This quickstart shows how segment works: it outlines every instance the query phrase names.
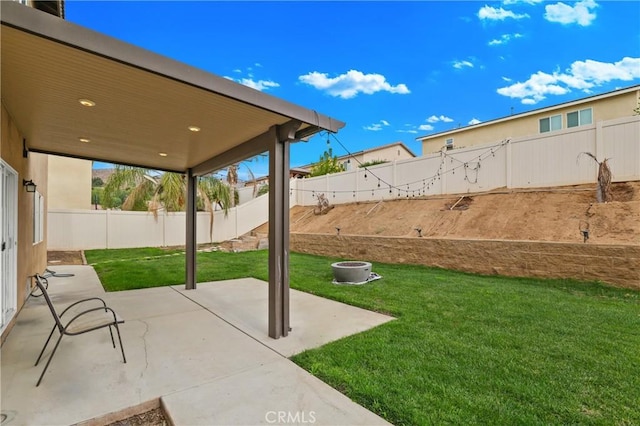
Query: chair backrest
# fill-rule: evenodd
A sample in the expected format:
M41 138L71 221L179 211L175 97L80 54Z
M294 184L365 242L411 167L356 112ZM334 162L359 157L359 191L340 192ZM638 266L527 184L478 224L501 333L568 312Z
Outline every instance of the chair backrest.
M48 294L46 286L43 284L42 280L43 278L37 274L34 276L36 285L40 290L54 318L56 325L62 334L64 327L60 318L57 312L54 307L49 295Z

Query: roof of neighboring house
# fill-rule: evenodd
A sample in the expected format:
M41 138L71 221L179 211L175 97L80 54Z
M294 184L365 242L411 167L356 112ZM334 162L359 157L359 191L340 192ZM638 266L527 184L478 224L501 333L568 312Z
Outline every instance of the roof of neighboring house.
M416 157L416 154L411 151L402 141L398 141L392 143L368 149L355 152L337 157L338 161L344 160L353 157L371 153L392 147L397 146L401 147L413 157ZM313 162L315 163L311 163L297 167L297 169L306 170L310 168L318 162Z
M471 128L475 128L492 125L498 123L529 116L572 106L620 95L640 90L640 85L636 85L616 90L597 95L587 97L576 100L537 109L504 117L499 118L471 125L461 127L424 136L417 137L416 140L424 141L433 138L455 133L461 131L465 131Z
M378 151L392 147L399 146L409 153L412 157L416 157L415 153L413 153L402 141L398 141L392 143L360 151L338 157L339 160L349 158L355 156L372 153Z

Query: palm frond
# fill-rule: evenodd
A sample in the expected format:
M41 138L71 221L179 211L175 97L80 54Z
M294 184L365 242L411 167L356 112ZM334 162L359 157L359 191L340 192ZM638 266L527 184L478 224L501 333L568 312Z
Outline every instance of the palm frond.
M147 170L143 168L119 165L115 165L114 172L108 178L103 190L103 199L105 203L105 207L113 207L112 202L118 192L134 188L142 182L147 173Z
M123 210L148 210L147 202L149 201L153 194L157 185L154 181L142 178L138 184L131 189L131 191L121 206Z
M156 192L159 200L167 211L181 211L185 210L186 200L186 183L184 175L175 173L166 172L160 177L158 186Z
M595 155L589 152L580 152L582 153L578 154L577 161L579 161L579 160L582 155L586 155L591 158L598 164L600 164L600 163L597 159Z
M199 182L199 186L206 195L211 203L215 203L221 207L227 217L231 202L231 188L220 180L212 176L205 176L200 178Z

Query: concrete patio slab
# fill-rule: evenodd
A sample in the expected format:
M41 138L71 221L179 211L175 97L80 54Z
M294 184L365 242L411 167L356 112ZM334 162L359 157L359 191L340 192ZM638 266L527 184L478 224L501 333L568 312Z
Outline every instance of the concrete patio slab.
M192 389L169 395L163 398L163 402L175 425L205 425L209 424L226 425L310 424L319 425L388 425L389 423L358 405L326 384L284 358L280 358L256 368Z
M268 295L268 284L253 278L203 283L199 283L196 291L184 290L184 286L176 286L175 289L257 340L286 357L311 349L384 323L394 318L292 289L290 291L291 313L290 317L291 332L285 339L272 339L267 335L268 325L268 307L265 302ZM237 300L242 300L242 305L237 304Z
M78 336L64 338L40 386L34 387L45 361L34 367L34 362L52 326L52 318L42 298L31 297L19 315L16 324L2 347L1 409L9 417L1 425L68 425L100 417L160 398L176 424L232 425L237 424L278 424L271 417L287 412L301 423L313 414L316 424L380 424L385 422L298 367L281 354L294 353L385 322L391 318L302 293L292 291L292 313L294 330L288 338L274 340L267 337L267 285L259 280L245 279L199 285L197 290L185 291L177 286L105 294L94 271L90 266L57 266L56 272L74 273L75 277L53 277L49 279L49 291L56 306L61 308L80 298L98 295L126 319L120 330L128 363L123 363L119 348L112 347L108 331L102 330Z

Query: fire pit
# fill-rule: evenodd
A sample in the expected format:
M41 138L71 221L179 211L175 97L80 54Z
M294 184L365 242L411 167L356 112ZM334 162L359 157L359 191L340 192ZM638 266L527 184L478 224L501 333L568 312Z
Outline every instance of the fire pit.
M334 283L352 284L363 284L367 282L371 275L371 263L362 261L345 261L343 262L337 262L332 264L333 273L335 278Z

